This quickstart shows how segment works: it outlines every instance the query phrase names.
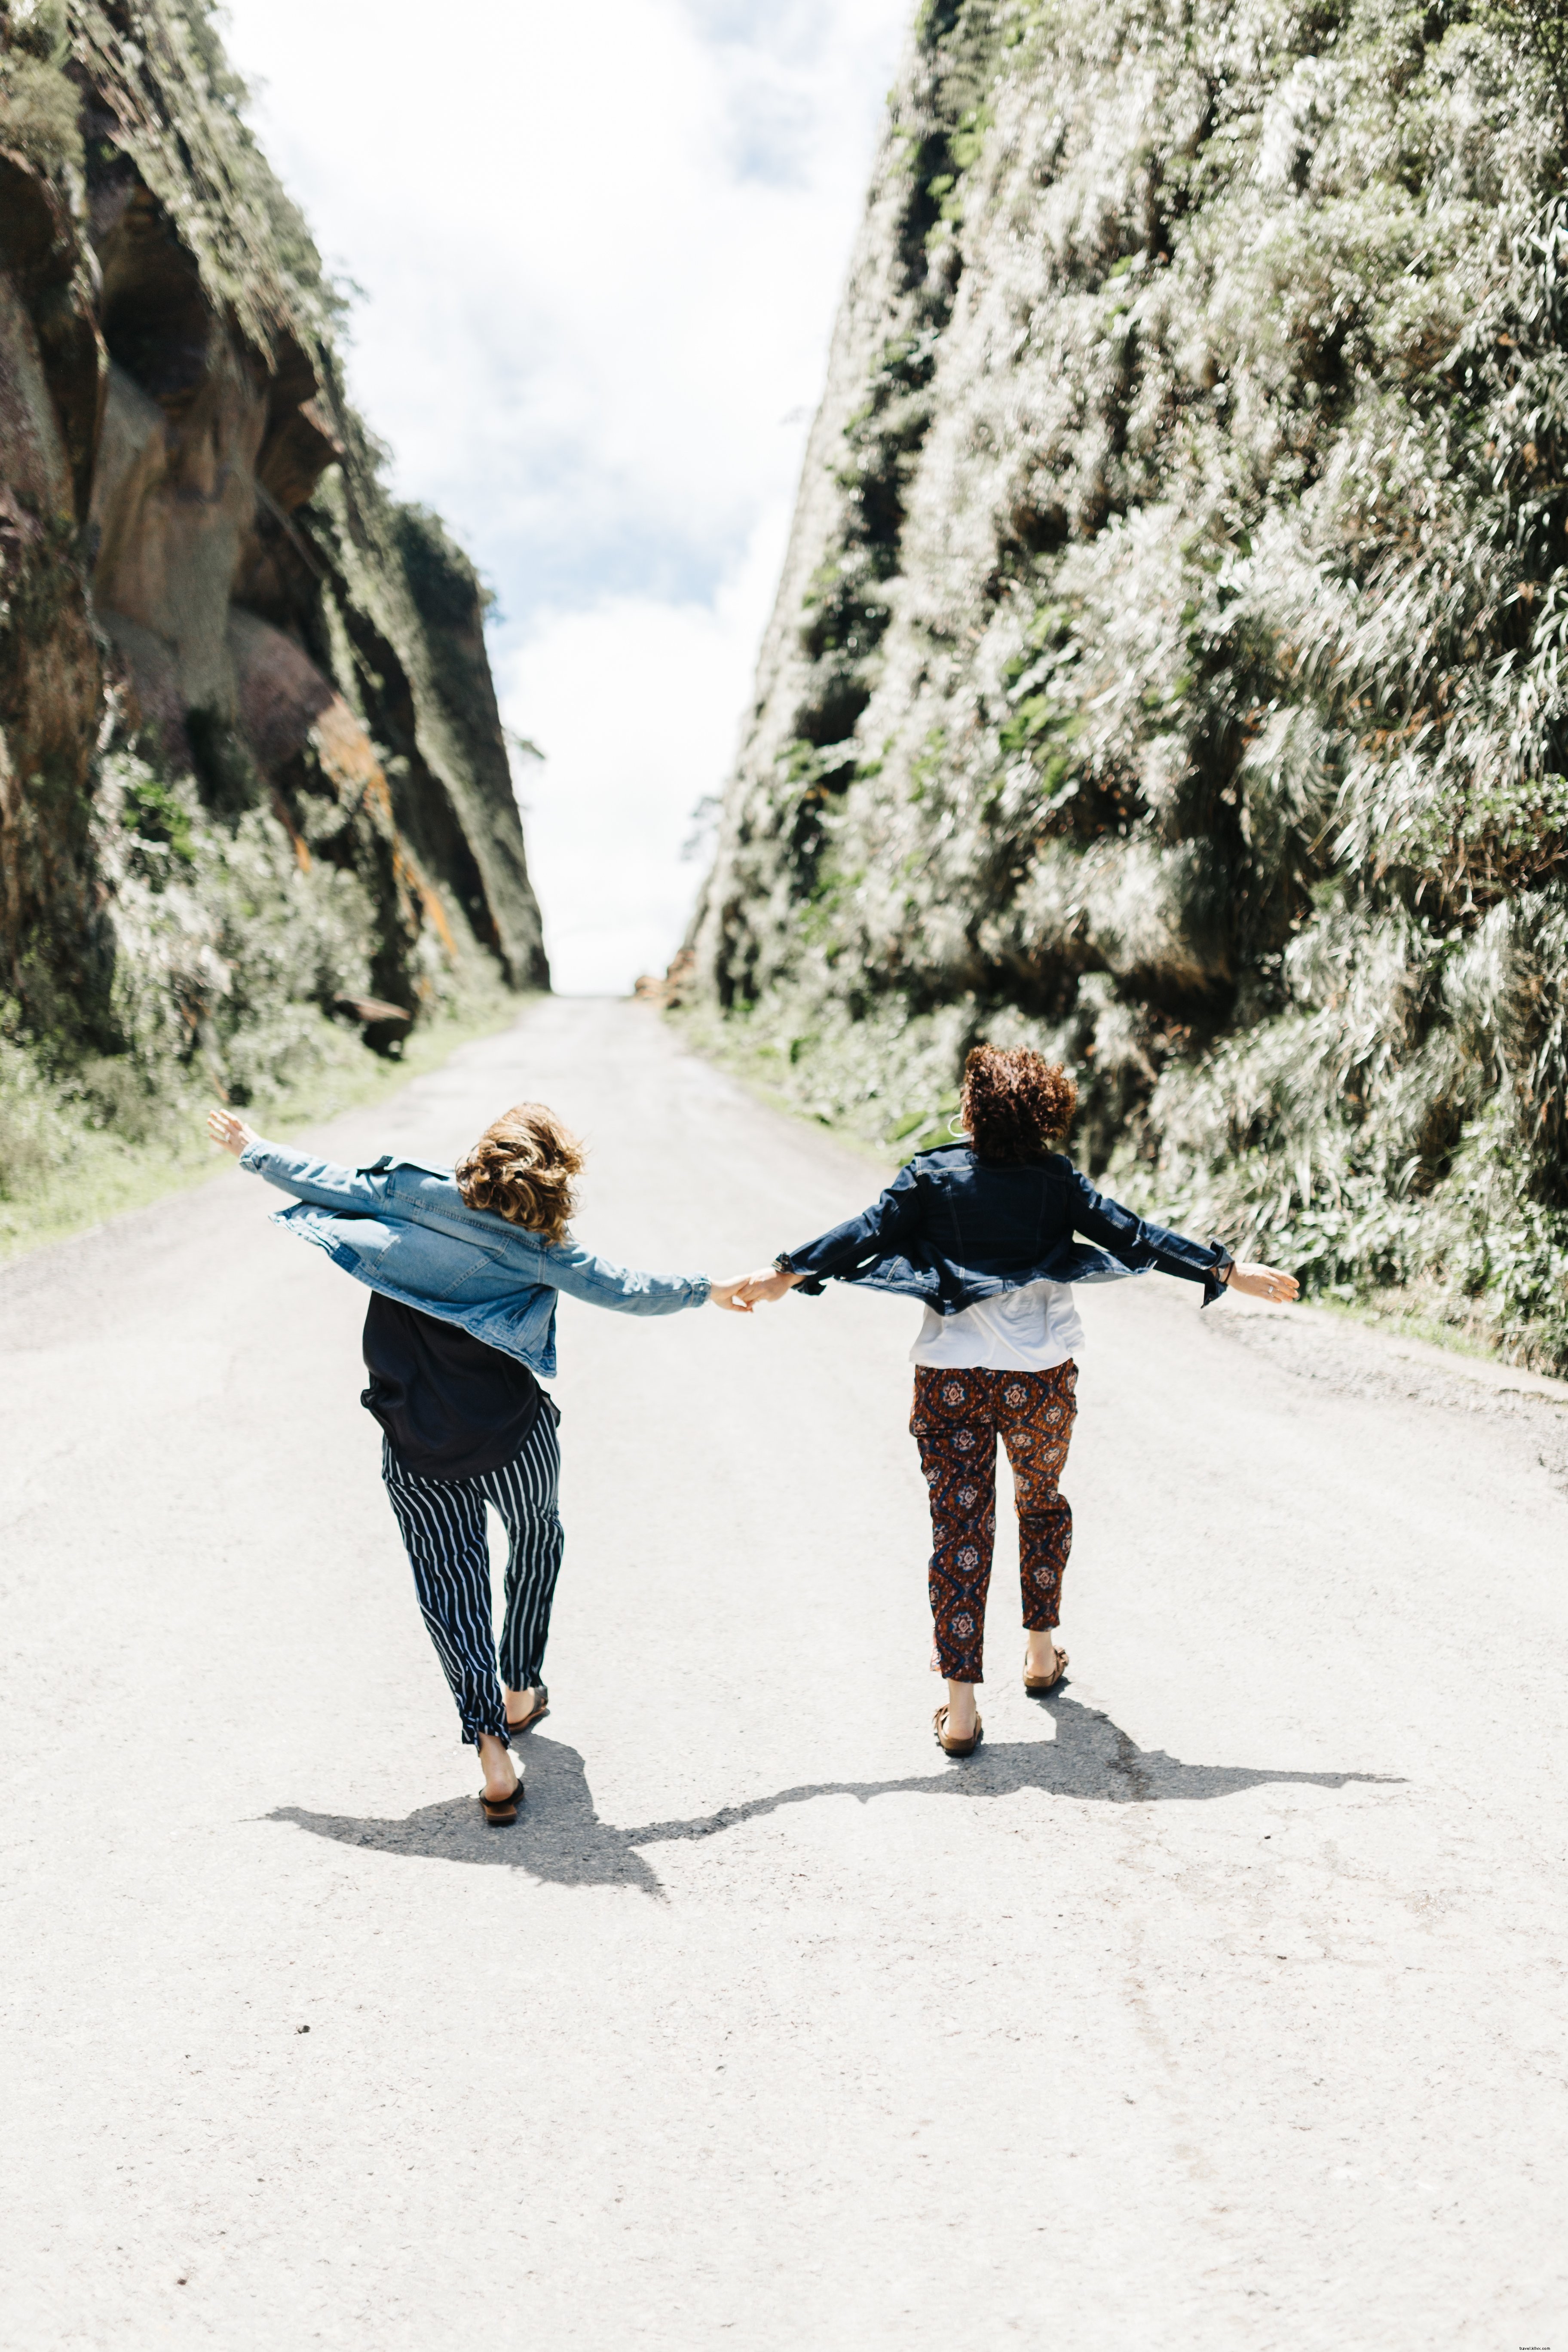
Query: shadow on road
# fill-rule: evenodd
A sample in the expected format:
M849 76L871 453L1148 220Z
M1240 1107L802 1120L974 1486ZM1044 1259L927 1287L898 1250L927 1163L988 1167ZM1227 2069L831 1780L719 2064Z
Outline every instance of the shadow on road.
M1336 1789L1356 1781L1396 1783L1396 1776L1351 1772L1317 1772L1182 1763L1162 1751L1143 1751L1104 1714L1055 1694L1038 1704L1058 1724L1053 1742L984 1743L969 1760L944 1763L934 1773L879 1781L811 1783L727 1808L707 1817L652 1824L624 1832L632 1846L707 1836L783 1808L828 1795L849 1795L864 1801L881 1795L906 1793L972 1799L1012 1794L1030 1788L1086 1801L1136 1803L1214 1800L1265 1784L1300 1783Z
M294 1806L279 1808L265 1818L294 1823L314 1834L353 1846L421 1858L524 1869L542 1881L586 1885L620 1885L658 1895L660 1882L624 1833L598 1820L582 1758L575 1749L535 1732L520 1744L527 1793L517 1824L502 1828L487 1824L473 1796L456 1797L425 1807L400 1820L322 1815Z
M1397 1776L1361 1772L1321 1772L1183 1763L1162 1751L1143 1751L1104 1714L1055 1693L1040 1705L1057 1722L1055 1740L988 1743L964 1763L945 1762L931 1773L875 1781L831 1781L804 1784L697 1817L618 1829L598 1819L580 1753L541 1734L531 1735L524 1749L528 1794L522 1817L510 1830L490 1829L471 1797L448 1799L399 1820L329 1816L285 1806L267 1816L345 1844L416 1857L521 1868L544 1882L586 1885L620 1885L658 1895L661 1884L639 1848L711 1836L790 1806L846 1794L861 1801L897 1793L973 1800L1035 1790L1083 1801L1125 1804L1214 1800L1264 1785L1301 1784L1335 1789L1352 1783L1399 1785Z

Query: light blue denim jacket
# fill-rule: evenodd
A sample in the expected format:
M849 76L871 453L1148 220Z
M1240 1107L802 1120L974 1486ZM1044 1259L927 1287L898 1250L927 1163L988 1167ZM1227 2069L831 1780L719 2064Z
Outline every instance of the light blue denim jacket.
M707 1276L668 1276L622 1269L570 1241L551 1244L493 1213L468 1207L450 1172L386 1155L369 1167L353 1170L260 1140L244 1152L239 1164L295 1198L273 1221L324 1250L334 1263L373 1290L459 1327L546 1379L555 1375L554 1318L558 1292L622 1313L658 1317L706 1304L711 1287Z

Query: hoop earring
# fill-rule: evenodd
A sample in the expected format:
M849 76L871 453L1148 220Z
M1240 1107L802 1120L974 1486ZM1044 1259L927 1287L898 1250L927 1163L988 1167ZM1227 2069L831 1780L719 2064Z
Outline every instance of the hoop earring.
M963 1114L954 1114L948 1122L948 1132L957 1139L969 1140L969 1131L959 1124Z

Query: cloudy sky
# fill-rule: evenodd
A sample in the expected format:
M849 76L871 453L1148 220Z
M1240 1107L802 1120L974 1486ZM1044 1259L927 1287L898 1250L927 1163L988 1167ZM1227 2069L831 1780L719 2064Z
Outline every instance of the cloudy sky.
M721 784L782 554L800 457L910 0L228 0L230 55L258 89L254 117L275 165L307 212L330 268L355 284L350 382L372 426L395 450L394 488L447 516L500 595L490 646L506 719L548 754L518 780L558 988L619 992L678 945L701 869L683 855L695 803Z

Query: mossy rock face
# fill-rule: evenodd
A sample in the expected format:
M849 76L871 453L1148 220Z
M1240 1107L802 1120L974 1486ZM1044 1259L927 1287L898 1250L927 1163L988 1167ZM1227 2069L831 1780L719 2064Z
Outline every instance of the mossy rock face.
M1133 0L935 0L918 10L842 310L754 704L693 935L697 985L798 1100L886 1142L934 1121L975 1035L1029 1038L1075 1065L1085 1157L1143 1202L1289 1259L1324 1289L1393 1286L1522 1356L1568 1362L1568 703L1560 682L1568 543L1568 70L1552 12L1221 0L1200 10Z
M379 453L344 398L332 335L339 307L302 223L255 146L205 0L35 0L0 9L0 988L5 1033L47 1085L71 1087L129 1134L133 1103L176 1097L186 1072L238 1099L268 1087L343 1002L379 998L400 1015L370 1025L380 1045L453 1001L549 981L483 634L484 596L472 567L433 516L396 506L382 487Z

